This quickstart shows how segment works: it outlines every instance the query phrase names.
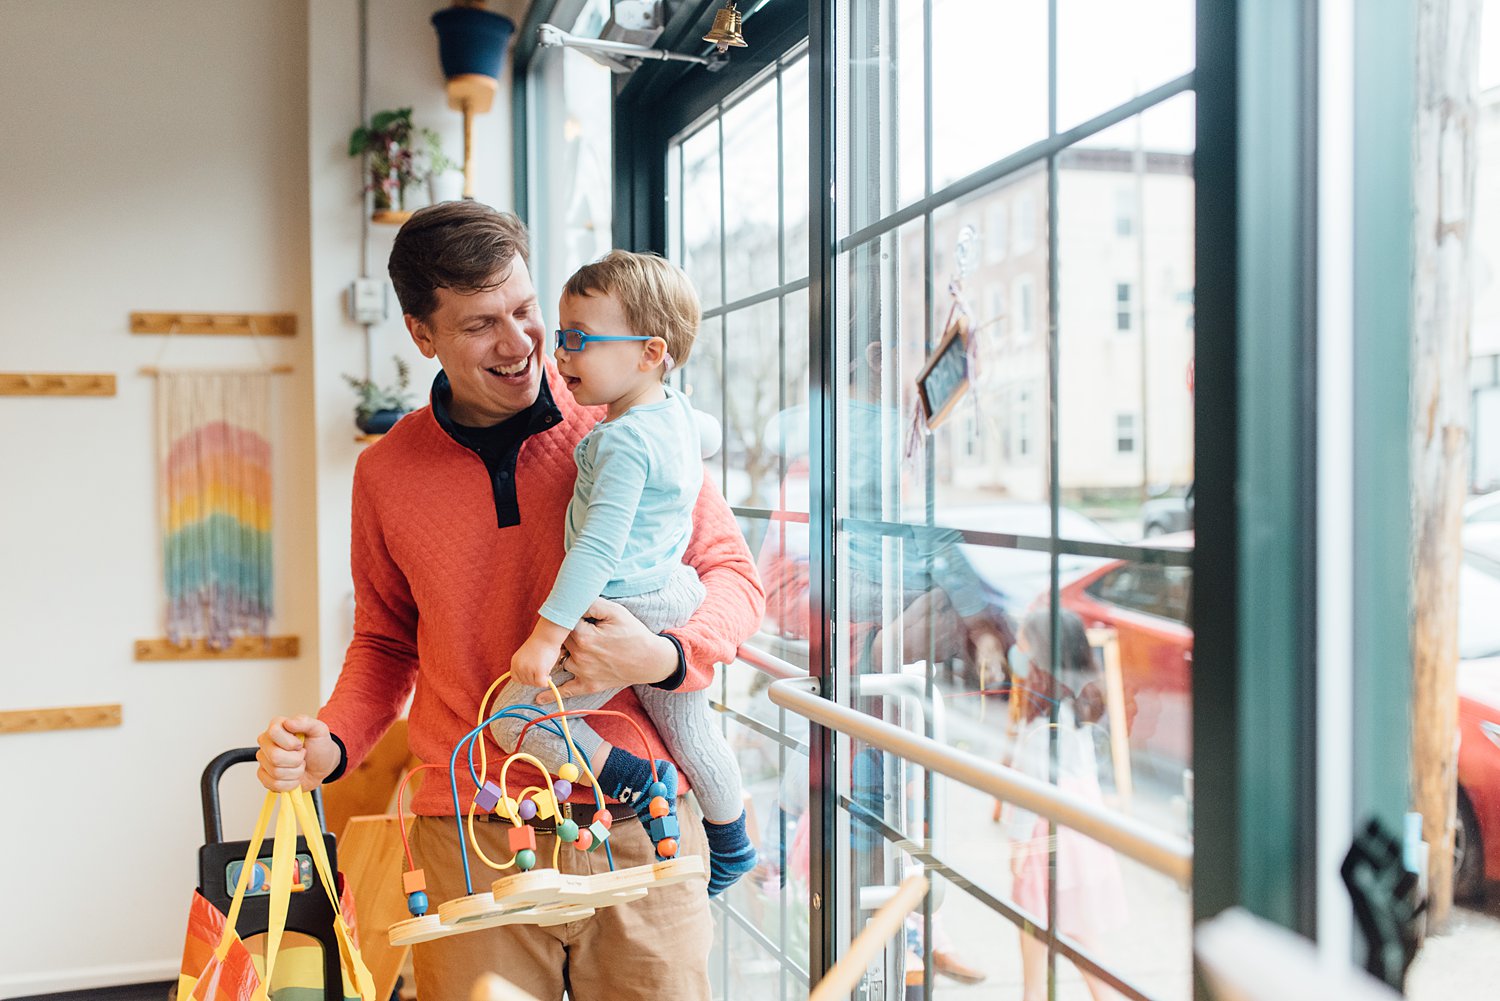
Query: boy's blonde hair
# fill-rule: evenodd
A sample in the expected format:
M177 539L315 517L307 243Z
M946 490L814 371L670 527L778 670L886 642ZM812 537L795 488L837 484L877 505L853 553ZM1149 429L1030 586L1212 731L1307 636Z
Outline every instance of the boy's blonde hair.
M657 255L614 250L595 262L582 267L564 284L563 295L583 296L606 294L614 297L621 305L632 332L637 335L663 338L674 367L680 367L688 359L701 319L700 301L690 281L681 269Z

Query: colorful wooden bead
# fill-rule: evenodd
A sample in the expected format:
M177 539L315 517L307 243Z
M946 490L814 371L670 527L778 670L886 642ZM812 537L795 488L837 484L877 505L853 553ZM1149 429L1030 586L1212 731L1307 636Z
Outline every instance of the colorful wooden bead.
M534 850L528 849L524 849L516 853L515 860L517 867L524 871L529 871L536 865L536 855Z
M557 773L560 778L571 783L576 782L580 776L580 771L578 767L570 761L560 766Z
M664 783L657 781L651 784L646 791L646 795L651 798L660 797L666 798L668 791Z
M518 815L523 820L530 820L536 817L538 812L536 802L529 798L520 802L518 806Z
M610 835L610 829L603 825L596 819L590 826L588 830L592 835L593 842L589 850L595 850L606 842Z
M562 802L567 800L571 794L572 790L571 782L565 779L560 778L553 782L553 790L558 801Z
M524 825L519 826L513 826L508 829L509 848L513 853L524 850L534 850L536 846L534 828Z
M600 824L606 829L612 828L613 817L607 809L601 809L594 814L594 822Z
M517 801L508 796L504 796L500 800L495 809L495 813L503 818L510 819L514 817L519 805Z
M666 838L658 842L655 847L657 854L665 858L671 858L676 856L678 849L678 841L674 838Z
M578 830L576 839L574 842L574 847L580 850L588 851L594 839L590 829Z
M409 912L413 917L422 917L429 908L429 898L425 892L419 890L407 894L407 904Z
M680 828L677 818L673 816L667 816L654 819L649 824L650 837L653 842L659 842L665 839L674 839L680 835Z
M481 813L488 813L494 810L499 801L504 794L503 790L493 782L486 781L482 787L475 793L474 804Z
M425 874L423 869L415 869L403 873L403 892L410 894L425 890Z
M570 843L576 840L580 836L580 831L577 823L570 819L566 819L557 824L556 830L557 837L564 842Z
M670 812L670 808L665 798L659 796L653 798L648 805L648 809L651 817L656 818L666 817Z

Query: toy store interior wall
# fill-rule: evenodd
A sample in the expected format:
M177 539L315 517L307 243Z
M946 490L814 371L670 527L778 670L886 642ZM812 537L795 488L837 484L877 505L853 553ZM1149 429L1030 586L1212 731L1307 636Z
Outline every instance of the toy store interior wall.
M10 140L3 173L10 196L0 232L0 285L5 306L0 372L111 374L114 396L0 396L0 467L5 469L0 499L0 710L119 704L118 726L0 734L0 772L5 775L0 842L10 906L0 941L0 997L175 977L202 829L197 783L205 763L222 750L251 743L273 713L314 709L337 675L353 614L348 574L348 491L359 448L345 373L390 381L395 354L412 362L415 395L422 400L435 369L412 349L393 301L389 319L366 330L345 317L344 291L367 257L369 273L381 276L395 227L371 225L365 247L359 162L347 156L348 135L360 119L360 27L357 0L157 0L120 4L81 0L0 3L0 129ZM298 637L300 654L284 659L137 661L135 643L164 635L153 382L141 367L232 367L288 365L273 389L274 635ZM415 124L439 131L450 156L461 150L461 119L446 107L429 0L369 0L367 108L413 107ZM295 337L132 336L128 317L136 311L291 313L298 319ZM512 190L509 99L504 77L492 111L474 121L478 198L505 208ZM259 800L249 766L225 780L226 836L245 836Z

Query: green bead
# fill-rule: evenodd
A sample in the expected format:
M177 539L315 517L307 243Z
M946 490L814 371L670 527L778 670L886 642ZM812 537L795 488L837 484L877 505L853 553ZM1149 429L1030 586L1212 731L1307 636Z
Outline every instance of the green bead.
M570 843L578 839L579 829L577 823L570 819L566 819L557 825L556 832L559 839L566 843Z
M518 867L524 871L529 871L536 865L536 856L535 852L529 849L523 849L516 853L515 860Z

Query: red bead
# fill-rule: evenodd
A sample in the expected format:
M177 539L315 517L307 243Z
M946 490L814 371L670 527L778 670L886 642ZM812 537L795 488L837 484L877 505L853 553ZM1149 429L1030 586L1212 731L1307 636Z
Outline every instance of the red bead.
M678 849L678 844L676 838L666 838L656 844L656 853L665 858L670 858L676 856Z
M648 809L651 817L656 818L666 817L670 813L670 808L665 798L659 796L654 798L650 801Z
M587 829L580 829L574 843L574 847L585 851L589 849L593 839L592 833Z
M594 814L594 822L599 824L607 830L612 826L613 818L611 814L606 810L600 810Z

